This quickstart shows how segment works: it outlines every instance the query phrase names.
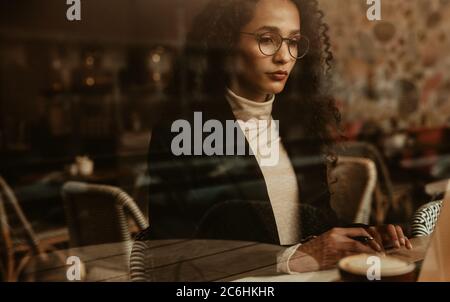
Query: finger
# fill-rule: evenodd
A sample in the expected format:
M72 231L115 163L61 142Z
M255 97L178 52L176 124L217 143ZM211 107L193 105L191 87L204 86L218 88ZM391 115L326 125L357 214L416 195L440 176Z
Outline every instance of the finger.
M368 241L363 243L364 244L368 244L372 249L376 251L381 252L382 250L381 246L369 232L369 231L363 228L347 228L347 229L340 230L344 235L353 239L353 238L358 237L365 237L369 240Z
M399 248L400 246L399 239L397 235L397 231L395 226L391 224L390 223L387 227L387 232L391 240L391 241L395 248Z
M397 234L397 236L401 245L402 246L406 246L406 243L404 234L402 229L399 225L395 225L396 230Z
M366 237L373 238L367 231L366 229L362 228L343 228L341 234L351 238L352 237Z
M358 252L350 251L346 251L342 253L342 258L346 257L361 254Z
M376 227L373 226L369 228L368 231L375 239L380 246L383 247L383 241L381 233L378 231Z
M383 247L381 234L379 233L375 227L371 227L366 231L368 231L370 235L374 238L373 243L371 243L371 245L373 248L376 242L376 244L375 249L380 252L383 251Z
M413 246L409 239L405 236L406 246L407 249L412 249L413 247Z
M354 240L347 242L342 242L340 248L340 250L346 252L361 253L365 253L372 254L376 252L376 250L372 249L370 246L366 245Z
M381 252L382 250L382 248L380 244L374 239L373 239L368 242L368 243L371 248L378 252Z
M362 253L367 253L371 254L372 253L376 253L374 252L378 251L369 246L361 243L357 241L353 243L353 249L350 251Z

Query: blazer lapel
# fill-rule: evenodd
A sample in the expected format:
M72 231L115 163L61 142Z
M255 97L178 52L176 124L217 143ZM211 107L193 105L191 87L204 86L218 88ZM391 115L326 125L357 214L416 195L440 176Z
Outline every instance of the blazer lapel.
M249 154L250 146L245 138L245 155L225 155L217 157L226 168L229 179L233 182L234 186L243 200L252 201L253 205L260 203L262 209L270 208L270 211L265 210L257 211L265 214L264 220L267 225L261 227L270 229L273 237L269 241L279 243L279 238L276 223L269 196L263 175L255 156ZM235 117L228 102L224 96L220 100L208 102L204 105L202 110L204 113L205 120L215 119L218 120L225 126L227 121L236 121ZM225 127L223 127L223 137L225 140L225 144L227 144ZM234 135L234 140L233 144L237 145L236 135ZM242 130L238 127L237 131L243 135ZM244 174L245 179L242 178Z

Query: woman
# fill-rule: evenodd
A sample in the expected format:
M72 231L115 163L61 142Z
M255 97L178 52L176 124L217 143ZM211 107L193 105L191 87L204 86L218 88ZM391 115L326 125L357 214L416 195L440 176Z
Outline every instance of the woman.
M150 187L150 228L146 235L155 238L199 237L258 241L290 246L283 255L288 264L285 270L306 271L326 268L335 264L343 256L356 253L382 251L383 244L390 243L397 247L411 245L399 227L392 225L376 228L336 228L340 223L331 207L326 171L335 161L332 156L326 156L324 147L330 144L333 130L338 126L339 116L332 99L326 93L327 86L325 74L332 58L322 14L315 0L213 0L196 19L187 40L187 49L180 64L182 77L175 77L171 91L174 99L181 99L189 91L194 93L177 107L173 101L166 115L167 119L154 128L149 149L149 173L155 184ZM229 121L239 121L235 136L224 130L228 127L196 127L199 117L204 121L219 121L224 125ZM194 66L206 66L200 76L189 76L189 60L194 60ZM204 142L215 129L220 132L219 139L208 145ZM245 136L245 154L239 153L239 135ZM353 238L360 236L370 238L367 246ZM198 147L212 147L217 152L201 152ZM264 162L266 154L275 155L276 161ZM186 136L180 125L193 125ZM164 163L170 163L170 168L165 168ZM190 140L182 140L187 137L194 141L189 145ZM180 92L180 87L190 87ZM259 124L251 121L266 121Z

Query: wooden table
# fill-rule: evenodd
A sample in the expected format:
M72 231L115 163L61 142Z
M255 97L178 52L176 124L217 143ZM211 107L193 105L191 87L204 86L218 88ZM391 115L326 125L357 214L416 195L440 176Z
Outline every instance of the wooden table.
M142 261L145 267L145 273L146 281L308 281L337 281L339 278L337 269L326 271L289 275L276 273L277 259L277 254L283 250L281 246L251 242L210 240L156 240L142 242L144 249ZM66 275L68 266L59 259L65 259L70 256L77 256L81 260L86 273L82 281L130 281L129 264L129 254L123 251L123 243L113 243L58 251L59 257L54 253L48 255L50 260L38 265L36 259L30 262L25 275L25 280L48 281L68 281ZM428 237L412 238L413 250L402 249L388 252L390 254L414 263L423 259L429 241Z

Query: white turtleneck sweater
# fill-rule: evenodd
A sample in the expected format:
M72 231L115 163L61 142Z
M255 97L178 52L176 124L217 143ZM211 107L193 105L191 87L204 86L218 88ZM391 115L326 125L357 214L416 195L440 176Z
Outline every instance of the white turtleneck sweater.
M295 173L290 160L279 136L277 125L272 118L272 107L275 97L274 95L264 102L257 102L246 99L237 95L228 88L226 97L239 124L258 162L265 181L269 197L274 214L281 245L292 245L297 243L300 236L299 193L298 185ZM267 155L267 151L274 152L279 152L279 158L275 165L263 165L258 150L263 150ZM243 124L252 119L266 122L258 123L256 131L247 131Z

